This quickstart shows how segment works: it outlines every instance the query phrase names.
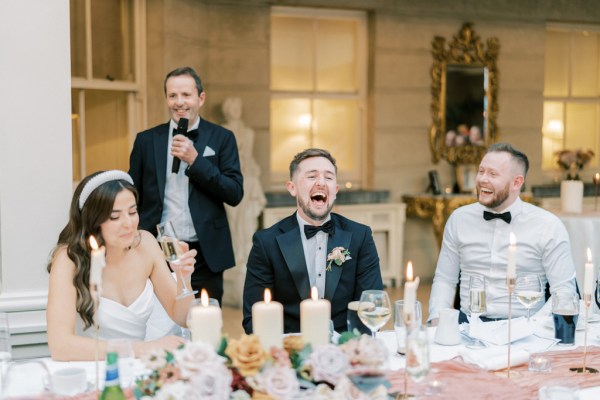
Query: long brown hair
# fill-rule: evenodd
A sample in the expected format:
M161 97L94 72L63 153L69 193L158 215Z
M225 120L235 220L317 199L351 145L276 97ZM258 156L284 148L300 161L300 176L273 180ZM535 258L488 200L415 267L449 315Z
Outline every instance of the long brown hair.
M89 236L94 235L100 247L105 244L100 228L101 224L110 218L117 194L124 190L128 190L133 193L137 204L138 194L134 186L125 180L113 180L102 184L91 193L84 205L82 210L79 209L79 199L82 191L88 181L104 171L100 171L83 179L75 190L70 207L69 220L67 224L60 233L57 244L53 250L47 268L50 273L57 250L66 246L68 256L75 265L75 274L73 280L73 284L77 291L76 309L84 323L86 329L93 325L94 304L89 288L90 260L91 248L88 241Z

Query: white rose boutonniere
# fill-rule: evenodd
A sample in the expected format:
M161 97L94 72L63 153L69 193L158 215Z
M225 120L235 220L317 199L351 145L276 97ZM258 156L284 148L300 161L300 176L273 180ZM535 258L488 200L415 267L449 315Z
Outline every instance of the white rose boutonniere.
M331 267L333 263L341 267L344 262L351 259L349 250L342 247L334 247L327 257L327 265L326 270L331 272Z

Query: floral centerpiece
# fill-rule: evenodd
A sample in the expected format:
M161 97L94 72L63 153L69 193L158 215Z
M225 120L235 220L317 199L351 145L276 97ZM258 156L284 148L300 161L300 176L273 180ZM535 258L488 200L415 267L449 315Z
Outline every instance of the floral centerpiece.
M558 166L566 172L566 180L579 180L579 173L584 167L595 155L591 149L582 150L581 148L576 150L563 150L555 152L556 159Z
M146 356L143 360L150 372L136 381L135 398L141 400L153 399L162 400L189 399L204 399L209 400L276 399L388 399L385 377L381 373L381 366L386 364L387 350L383 344L367 335L360 336L352 333L344 333L338 345L332 344L316 346L313 350L310 345L304 346L300 336L289 336L284 339L284 349L273 348L269 351L263 350L256 335L242 335L239 340L232 339L228 344L225 338L218 353L210 345L203 342L189 342L174 352L156 351ZM369 390L361 391L351 380L353 376L377 377L374 371L378 371L380 379L370 383Z

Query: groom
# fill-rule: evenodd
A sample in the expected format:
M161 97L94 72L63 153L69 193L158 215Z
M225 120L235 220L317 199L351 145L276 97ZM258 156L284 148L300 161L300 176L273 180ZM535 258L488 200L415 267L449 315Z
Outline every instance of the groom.
M296 198L297 212L268 228L255 233L247 264L247 270L243 298L243 326L246 333L252 333L252 306L255 302L263 300L264 288L271 288L273 300L280 302L284 308L284 332L300 332L300 301L310 297L311 287L316 286L320 297L331 301L331 315L335 330L339 332L346 331L347 303L359 299L363 290L383 288L378 255L370 228L331 212L338 191L336 162L328 151L320 149L307 149L296 155L290 165L290 180L286 185L290 194ZM341 265L332 262L329 268L327 258L329 254L336 255ZM348 256L340 255L340 251L332 252L338 246L350 252Z

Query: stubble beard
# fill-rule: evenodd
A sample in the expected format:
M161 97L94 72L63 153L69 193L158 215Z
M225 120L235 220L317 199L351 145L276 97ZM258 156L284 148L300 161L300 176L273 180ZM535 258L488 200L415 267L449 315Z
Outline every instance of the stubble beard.
M499 191L495 191L493 198L486 204L481 201L481 189L478 189L478 198L481 204L491 209L495 209L504 203L508 199L510 192L510 188L508 183L503 190Z
M315 221L324 221L330 213L333 207L333 204L328 205L326 209L321 213L317 214L313 212L310 208L310 204L306 203L302 199L298 198L298 204L300 208L306 216Z

